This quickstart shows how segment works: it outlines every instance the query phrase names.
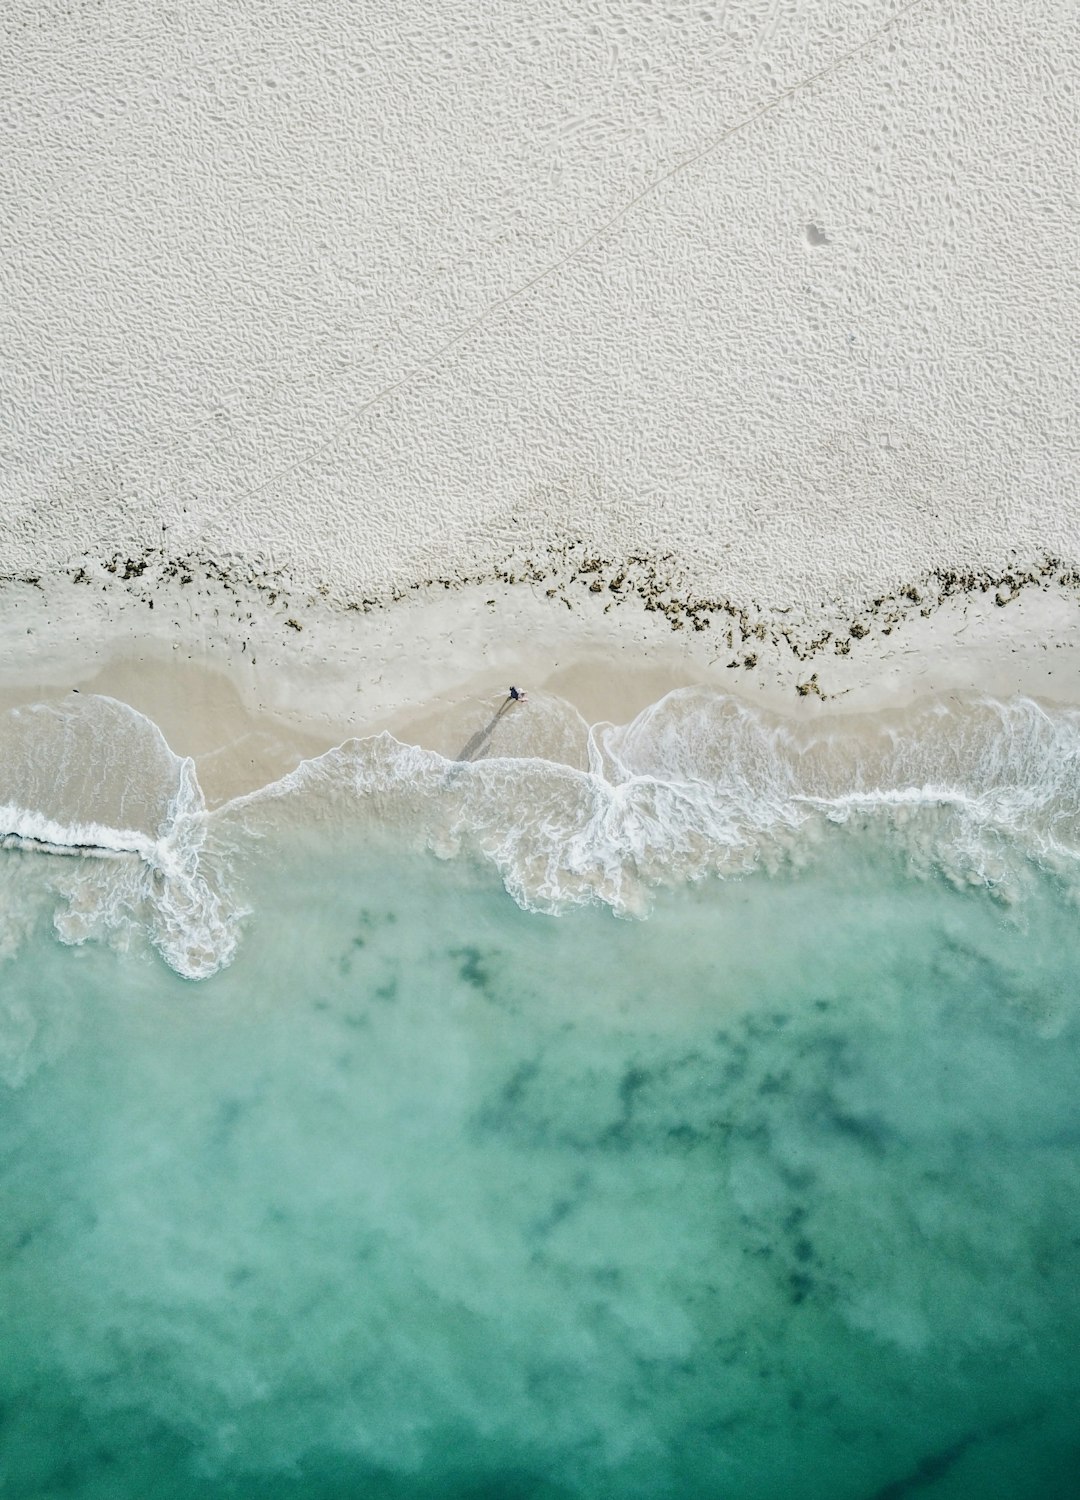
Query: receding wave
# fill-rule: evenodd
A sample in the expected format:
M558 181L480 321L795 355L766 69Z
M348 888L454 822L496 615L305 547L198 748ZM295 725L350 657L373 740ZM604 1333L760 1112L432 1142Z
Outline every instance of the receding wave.
M55 902L53 920L58 935L69 943L100 937L121 945L145 933L173 968L191 979L208 976L232 958L237 940L237 920L218 883L226 872L203 856L208 832L205 804L192 760L174 755L155 724L133 709L105 696L81 695L66 702L15 709L0 720L0 846L34 855L76 855L76 860L55 861L46 885ZM0 953L12 945L10 934L0 937ZM20 910L18 926L25 930L26 914Z
M658 885L798 864L811 857L832 823L872 822L905 852L913 868L1019 895L1034 864L1070 880L1080 873L1080 711L1043 707L1028 699L949 698L891 716L847 716L796 724L706 688L673 691L626 726L584 724L568 704L538 695L516 719L511 754L480 709L464 755L456 759L382 735L346 743L300 765L281 780L208 813L191 760L175 756L151 721L111 699L84 697L77 704L16 711L0 724L0 841L27 850L82 854L49 879L49 890L62 898L53 921L66 942L98 937L121 943L143 931L177 972L202 978L232 959L244 913L236 869L267 834L316 823L364 823L447 858L462 853L490 861L522 907L553 913L582 902L602 901L624 916L642 914Z

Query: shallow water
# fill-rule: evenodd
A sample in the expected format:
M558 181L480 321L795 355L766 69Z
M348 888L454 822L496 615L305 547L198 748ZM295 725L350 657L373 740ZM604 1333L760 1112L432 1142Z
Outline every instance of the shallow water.
M264 839L317 827L348 827L414 850L478 857L497 870L508 892L527 910L558 913L599 901L621 915L645 915L658 891L717 874L733 878L755 869L780 870L812 862L836 825L863 826L886 835L913 868L1020 900L1038 872L1049 872L1080 895L1080 709L977 697L928 700L903 713L787 721L709 688L672 691L625 726L587 725L571 704L546 694L508 711L474 699L444 729L444 753L401 743L388 734L345 742L270 782L208 808L194 760L176 756L150 719L114 699L86 694L0 714L0 850L51 854L47 863L0 863L0 953L12 952L43 909L65 942L151 943L185 978L204 979L234 960L249 902L249 879Z
M250 911L235 963L199 986L178 979L146 944L62 946L35 905L0 976L0 1489L4 1497L426 1497L789 1497L793 1500L1072 1496L1080 1463L1080 1193L1078 913L1051 876L1033 873L1017 905L911 870L910 852L887 827L829 828L810 864L662 892L647 922L620 921L600 906L547 917L519 909L488 867L412 854L328 818L327 826L266 833L243 878ZM5 868L30 885L48 856L10 853Z

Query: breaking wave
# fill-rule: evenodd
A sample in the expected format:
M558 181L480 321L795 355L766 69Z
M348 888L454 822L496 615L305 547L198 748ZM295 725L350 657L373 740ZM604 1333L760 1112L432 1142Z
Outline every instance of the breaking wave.
M192 760L175 756L151 721L124 705L100 696L15 711L0 722L0 843L47 861L56 930L69 943L96 937L123 943L142 931L179 974L200 979L231 961L244 916L237 871L264 836L318 823L377 828L441 856L472 855L491 862L522 907L551 913L588 901L603 901L621 915L643 914L657 886L805 863L833 824L873 823L904 851L913 870L992 887L1008 899L1019 896L1035 865L1071 882L1080 874L1080 710L1044 708L1030 699L949 698L892 716L847 716L796 724L704 688L673 691L626 726L586 725L565 702L538 694L506 734L477 709L470 739L457 758L399 742L388 734L343 743L265 787L208 812Z
M53 923L61 939L72 944L99 937L123 945L144 932L174 970L189 978L207 977L232 959L238 938L238 915L220 882L227 873L220 862L206 857L209 823L193 760L175 756L157 727L138 711L105 696L83 695L59 705L45 704L12 710L0 722L0 846L35 856L72 856L65 860L50 859L44 888L54 899ZM6 912L8 933L0 932L0 954L13 945L12 927L24 931L29 923L24 903L17 903L17 917Z

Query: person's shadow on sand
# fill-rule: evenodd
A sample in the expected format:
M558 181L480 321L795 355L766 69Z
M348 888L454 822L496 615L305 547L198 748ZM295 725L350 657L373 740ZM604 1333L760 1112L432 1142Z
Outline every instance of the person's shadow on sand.
M515 699L508 697L501 705L497 712L486 726L475 732L455 758L456 763L472 761L485 751L496 728L502 717L513 705Z

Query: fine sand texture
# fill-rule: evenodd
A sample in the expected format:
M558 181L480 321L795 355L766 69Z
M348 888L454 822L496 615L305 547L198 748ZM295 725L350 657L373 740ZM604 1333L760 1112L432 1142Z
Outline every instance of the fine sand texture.
M552 569L602 564L605 590L629 567L660 567L682 603L704 600L813 640L829 625L907 587L932 596L943 574L985 585L1080 559L1077 504L1078 104L1075 8L1058 0L732 0L668 6L626 0L227 5L198 0L172 11L125 0L87 7L10 0L0 21L5 171L0 195L0 572L41 578L149 558L229 560L360 610L414 588L475 580L472 616L513 578L545 598Z

